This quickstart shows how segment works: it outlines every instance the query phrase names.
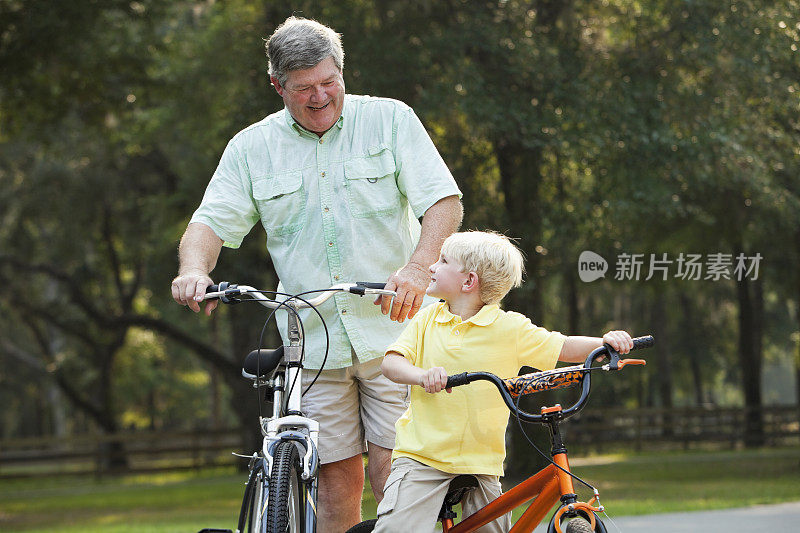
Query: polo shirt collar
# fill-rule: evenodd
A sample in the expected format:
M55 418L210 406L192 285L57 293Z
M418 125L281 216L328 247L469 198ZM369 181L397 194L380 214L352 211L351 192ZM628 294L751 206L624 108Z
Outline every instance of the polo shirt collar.
M487 326L495 321L499 314L499 306L495 304L490 305L484 305L476 314L464 322L470 322L478 326ZM447 302L440 302L440 308L435 318L435 322L446 324L451 322L457 319L456 315L450 312Z

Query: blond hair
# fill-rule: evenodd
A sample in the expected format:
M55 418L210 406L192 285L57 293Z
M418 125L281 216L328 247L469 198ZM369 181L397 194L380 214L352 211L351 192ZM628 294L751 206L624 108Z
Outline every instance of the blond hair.
M443 243L442 252L448 259L458 262L466 272L472 271L477 274L480 284L479 295L484 304L497 304L513 288L521 285L524 271L524 259L521 251L504 235L494 232L467 231L452 234Z

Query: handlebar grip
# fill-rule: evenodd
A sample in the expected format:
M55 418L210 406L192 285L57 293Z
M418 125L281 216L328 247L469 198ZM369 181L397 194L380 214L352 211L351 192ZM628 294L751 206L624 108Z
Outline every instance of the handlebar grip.
M384 289L386 284L387 283L365 282L357 282L356 285L360 287L368 288L373 289Z
M633 338L633 346L632 350L641 349L652 347L655 343L655 338L651 335Z
M445 388L449 388L468 384L469 382L467 375L467 372L463 372L452 376L448 376L447 382Z
M214 284L210 285L206 288L206 293L215 292L223 292L234 289L239 285L223 281L218 284ZM220 296L219 299L222 303L231 304L238 303L238 300L232 300L228 297L228 293L226 292L226 295Z

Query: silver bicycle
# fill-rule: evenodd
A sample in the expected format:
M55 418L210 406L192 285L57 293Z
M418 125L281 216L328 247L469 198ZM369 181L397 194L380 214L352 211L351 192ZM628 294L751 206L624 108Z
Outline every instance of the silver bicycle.
M208 287L205 299L218 299L225 303L253 301L275 311L282 310L287 312L288 343L274 350L264 349L253 350L244 360L242 375L254 382L254 387L265 390L267 397L272 394L272 414L268 417L260 417L259 424L264 438L262 448L249 456L239 456L249 458L249 473L237 526L236 533L315 533L317 514L316 510L319 461L317 451L319 422L303 415L301 407L303 360L303 325L297 310L313 308L322 321L322 315L315 309L337 293L346 292L362 296L366 294L395 296L395 292L384 289L385 283L341 283L328 288L295 295L282 294L224 282ZM199 533L233 533L229 529L204 529ZM276 294L276 299L269 298L265 294Z

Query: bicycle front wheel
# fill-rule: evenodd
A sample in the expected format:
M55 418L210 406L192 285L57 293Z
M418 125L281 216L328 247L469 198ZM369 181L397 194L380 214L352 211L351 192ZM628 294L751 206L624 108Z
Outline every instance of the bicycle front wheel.
M592 513L595 519L595 527L593 530L590 524L589 517L585 511L580 510L577 517L568 517L562 516L561 525L561 530L567 533L607 533L606 527L596 514ZM547 533L556 533L554 520L555 513L548 526Z
M301 502L300 462L298 449L291 440L277 443L274 454L269 486L269 494L266 518L266 533L302 533L303 509Z

